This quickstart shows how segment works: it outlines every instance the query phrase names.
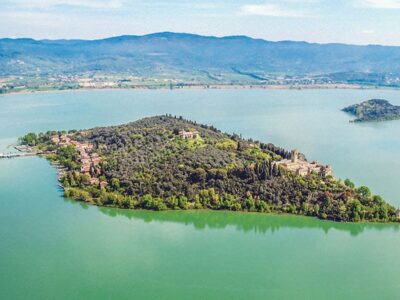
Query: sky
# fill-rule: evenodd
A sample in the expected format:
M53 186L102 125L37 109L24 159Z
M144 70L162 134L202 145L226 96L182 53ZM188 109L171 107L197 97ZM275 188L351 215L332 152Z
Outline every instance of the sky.
M0 0L0 37L26 37L38 39L94 39L122 35L140 35L162 31L183 32L216 36L243 35L275 41L282 40L291 40L324 43L331 43L400 45L400 0L250 0L206 0L202 1L188 0Z

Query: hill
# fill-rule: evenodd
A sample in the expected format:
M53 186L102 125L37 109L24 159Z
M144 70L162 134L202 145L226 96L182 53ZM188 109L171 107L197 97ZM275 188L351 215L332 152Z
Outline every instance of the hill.
M79 131L61 132L49 132L37 135L32 133L21 139L22 143L39 150L50 160L62 167L60 178L66 196L98 205L125 208L135 208L163 210L168 209L208 209L286 213L307 215L339 221L358 221L362 220L385 221L396 221L396 209L384 202L380 196L372 196L367 187L356 188L348 179L343 183L332 176L329 166L307 161L304 156L296 151L289 152L272 144L267 144L252 140L246 140L237 135L223 133L213 127L170 116L156 116L120 126L97 128Z
M41 77L45 78L61 76L94 76L98 74L112 76L118 75L117 84L124 84L123 80L148 79L167 80L172 83L259 84L281 84L350 83L392 86L400 86L400 47L370 45L364 46L337 44L320 44L288 41L274 42L242 36L215 37L189 34L164 32L140 36L121 36L98 40L44 40L22 39L0 39L0 77L16 76Z
M391 104L386 100L380 99L370 99L372 100L365 101L359 104L352 105L343 109L343 111L353 114L357 117L353 122L383 121L390 120L400 119L400 106L395 106Z

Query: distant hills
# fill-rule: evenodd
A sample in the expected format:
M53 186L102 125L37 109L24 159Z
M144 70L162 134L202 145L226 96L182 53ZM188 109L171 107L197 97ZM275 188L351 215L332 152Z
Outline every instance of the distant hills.
M77 75L94 73L111 74L125 74L147 78L182 79L195 77L205 81L216 83L220 81L237 83L256 82L276 82L293 79L316 80L324 82L335 82L386 85L400 85L400 47L371 45L367 46L360 46L340 44L320 44L288 41L274 42L242 36L213 37L182 33L164 32L140 36L122 36L96 40L35 40L26 38L16 39L0 39L0 76L32 76Z

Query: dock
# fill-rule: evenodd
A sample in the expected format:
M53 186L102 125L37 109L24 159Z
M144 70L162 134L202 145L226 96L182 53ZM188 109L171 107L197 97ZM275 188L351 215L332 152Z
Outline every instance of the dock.
M41 154L42 154L42 152L38 152L32 149L33 148L25 145L16 145L18 146L13 146L14 149L18 151L19 152L15 152L1 153L0 151L0 159L9 159L21 157L28 157L35 156Z
M36 156L38 154L36 153L0 153L0 159L2 159L9 158L7 159L22 157Z

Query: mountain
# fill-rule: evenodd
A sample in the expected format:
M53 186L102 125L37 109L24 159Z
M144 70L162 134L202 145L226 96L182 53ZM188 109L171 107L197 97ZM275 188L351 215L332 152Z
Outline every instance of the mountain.
M247 80L256 82L265 81L282 76L300 76L304 78L327 78L333 82L362 83L377 83L396 84L400 77L400 47L371 45L367 46L360 46L340 44L320 44L288 41L274 42L242 36L213 37L182 33L165 32L139 36L122 36L96 40L35 40L26 38L20 39L0 39L0 76L39 76L62 75L78 75L90 73L115 74L126 74L142 77L172 78L198 75L215 82L227 79L236 80L240 82Z

